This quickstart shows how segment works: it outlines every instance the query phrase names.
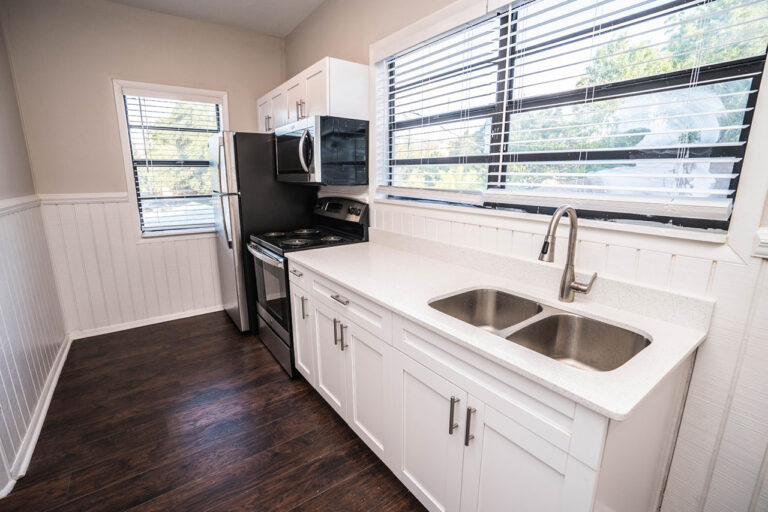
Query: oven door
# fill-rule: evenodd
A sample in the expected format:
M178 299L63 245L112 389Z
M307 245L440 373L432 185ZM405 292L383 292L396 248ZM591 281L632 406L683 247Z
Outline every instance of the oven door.
M276 145L277 177L278 181L299 182L310 183L315 181L315 156L316 151L315 130L316 118L312 117L275 130L275 136Z
M258 310L261 317L278 335L286 345L290 346L290 307L287 286L287 275L285 267L285 258L253 243L248 243L248 250L254 257L255 274L257 286L258 302Z

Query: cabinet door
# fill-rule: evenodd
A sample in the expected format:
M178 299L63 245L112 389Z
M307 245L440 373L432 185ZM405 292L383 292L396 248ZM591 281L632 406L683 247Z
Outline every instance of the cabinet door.
M342 350L338 340L340 328L340 316L331 309L313 300L310 316L314 318L312 328L315 342L316 358L316 368L317 390L336 411L340 416L344 417L346 384L345 379L345 354Z
M306 84L303 76L301 76L295 81L288 83L285 94L286 98L287 118L287 123L291 123L297 121L299 118L299 103L302 101L306 101Z
M285 125L288 121L288 106L286 102L286 95L285 90L281 89L271 93L270 99L271 107L271 113L272 117L270 127L270 131L274 131L278 127Z
M435 511L459 511L462 475L463 443L463 423L461 413L464 409L467 395L464 391L398 351L393 349L393 444L394 456L392 468L409 489L429 509ZM452 407L455 427L451 428L450 416Z
M382 460L386 460L385 451L389 449L388 436L390 421L389 406L391 394L390 380L391 374L390 366L392 348L382 340L352 323L345 321L342 331L346 360L347 392L347 421L353 429Z
M515 421L470 395L468 405L473 408L469 430L472 437L465 449L461 502L461 512L497 512L513 510L521 512L591 511L592 482L586 473L586 479L573 480L571 487L582 490L575 493L565 491L569 486L566 476L569 463L567 454ZM570 466L578 472L581 464L576 463ZM466 424L466 408L461 421Z
M271 123L271 103L268 97L265 97L258 100L257 105L258 127L258 133L266 133L270 131Z
M293 332L294 352L295 366L310 383L314 386L316 385L314 355L315 357L314 342L311 330L311 306L309 294L300 287L291 282L291 303Z
M327 70L327 60L324 60L307 70L305 77L306 85L306 95L304 109L304 116L321 115L328 115L327 88L328 71Z

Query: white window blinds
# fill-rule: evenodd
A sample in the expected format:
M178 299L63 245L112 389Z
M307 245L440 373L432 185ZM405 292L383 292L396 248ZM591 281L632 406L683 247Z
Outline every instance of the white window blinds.
M607 217L658 218L686 225L726 226L734 200L768 42L768 3L763 0L538 0L516 3L382 62L377 86L379 126L386 126L378 141L379 194L530 209L570 203L583 210L605 213Z
M213 181L210 171L208 137L221 132L221 105L214 103L187 101L125 94L124 99L131 150L134 177L142 232L209 228L214 225Z

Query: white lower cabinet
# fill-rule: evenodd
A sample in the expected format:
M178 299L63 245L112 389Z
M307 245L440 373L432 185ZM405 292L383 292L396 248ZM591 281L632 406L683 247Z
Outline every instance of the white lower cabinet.
M571 511L586 510L575 501L567 504L562 503L566 469L567 455L518 423L470 395L468 402L471 420L469 431L472 437L465 445L461 512L497 512L513 510L523 512Z
M315 353L312 329L312 303L308 294L304 289L292 282L290 286L291 291L292 317L294 353L294 360L296 368L307 380L311 385L316 386Z
M372 450L378 455L428 510L455 512L586 512L593 510L597 488L597 478L606 438L607 419L521 377L498 368L417 325L379 311L351 291L308 273L304 278L290 277L296 366L318 392ZM366 330L352 319L369 319ZM331 296L324 292L332 284Z
M391 346L347 319L344 315L319 301L310 299L312 306L314 348L316 356L315 388L336 411L381 459L385 459L389 428L389 390Z
M316 389L334 409L340 416L345 417L346 395L345 355L339 344L340 336L340 323L337 312L316 300L312 300L313 332L316 355L316 374L317 380Z
M382 340L353 323L343 320L343 331L345 347L345 358L347 390L347 400L346 419L352 428L381 459L386 461L389 445L390 399L390 367L393 348Z
M393 369L393 446L394 454L392 465L397 475L428 509L438 511L454 511L459 510L461 492L464 426L461 411L467 400L467 393L400 352L395 351Z

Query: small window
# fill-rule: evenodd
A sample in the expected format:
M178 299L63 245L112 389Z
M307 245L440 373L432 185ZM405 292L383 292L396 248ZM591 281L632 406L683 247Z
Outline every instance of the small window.
M123 94L141 231L146 234L168 231L178 231L208 229L214 226L213 175L210 168L209 139L222 131L221 105L217 103L186 101L150 96Z
M686 226L727 229L740 175L768 43L768 2L749 0L675 1L649 0L537 0L509 5L451 32L386 59L380 68L378 119L387 132L379 138L379 194L390 196L467 203L490 208L518 208L537 213L570 202L590 218L655 220Z

